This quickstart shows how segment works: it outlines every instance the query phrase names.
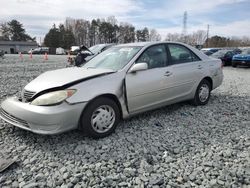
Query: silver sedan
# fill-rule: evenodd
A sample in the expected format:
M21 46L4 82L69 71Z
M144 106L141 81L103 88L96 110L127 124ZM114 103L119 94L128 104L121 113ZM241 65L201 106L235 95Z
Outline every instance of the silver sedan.
M145 43L136 43L117 45L96 56L82 67L74 67L45 72L25 86L20 97L14 97L6 99L1 105L0 114L1 118L13 125L40 134L55 134L60 133L77 128L84 131L90 136L96 138L104 137L112 133L121 119L124 119L145 111L182 101L191 100L194 105L204 105L208 103L210 96L210 92L221 84L223 79L221 60L210 58L198 50L186 44L173 42L147 42Z

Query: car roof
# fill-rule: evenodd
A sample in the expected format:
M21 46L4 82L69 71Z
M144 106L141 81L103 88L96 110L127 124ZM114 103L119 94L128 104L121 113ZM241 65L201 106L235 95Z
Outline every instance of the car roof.
M214 53L221 52L232 52L233 50L226 49L223 49L219 50L216 52Z
M100 43L102 44L97 44L90 47L97 46L105 46L114 45L116 43Z
M157 41L159 42L138 42L132 43L120 44L115 47L121 47L132 46L136 46L143 47L150 46L156 44L172 44L170 43L178 44L187 45L185 44L180 42L164 41L159 41L161 42Z
M145 48L149 47L153 45L160 44L177 44L182 45L189 48L191 50L200 58L203 60L206 60L210 58L199 50L195 48L194 47L187 44L181 42L169 41L159 41L157 42L138 42L132 43L120 44L112 47L112 48L123 47L138 47L136 46L140 47Z

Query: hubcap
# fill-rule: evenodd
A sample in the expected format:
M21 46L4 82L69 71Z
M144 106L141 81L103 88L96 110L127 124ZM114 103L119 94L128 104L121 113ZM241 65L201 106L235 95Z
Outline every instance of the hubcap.
M208 99L209 95L209 86L206 84L204 84L200 87L199 92L199 98L201 102L204 102Z
M105 105L98 107L93 113L91 119L91 123L92 127L96 132L100 133L104 133L110 130L112 127L115 121L115 114L114 110L111 106L107 105Z

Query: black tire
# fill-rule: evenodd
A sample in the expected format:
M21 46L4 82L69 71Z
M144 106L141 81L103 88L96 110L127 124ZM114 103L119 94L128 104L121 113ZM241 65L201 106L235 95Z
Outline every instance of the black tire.
M223 66L228 66L232 64L228 61L224 61Z
M83 112L81 117L80 122L81 129L85 132L86 132L87 136L98 139L98 138L102 138L107 136L113 133L114 132L116 127L120 120L120 111L118 106L114 100L104 97L99 97L90 103ZM111 121L114 123L110 123L108 128L104 128L97 125L101 125L102 126L106 123L107 125L107 121ZM106 115L100 113L104 113L102 112L110 113L108 118ZM97 119L98 123L93 123L93 119ZM98 109L102 109L100 110L98 112Z
M222 65L225 66L227 66L227 62L226 61L222 61Z
M236 68L237 66L237 64L233 62L232 63L232 67Z
M196 106L201 105L206 105L208 102L210 98L211 88L212 88L211 84L208 80L204 79L203 79L198 86L196 90L196 91L193 101L192 99L192 104ZM202 89L203 88L209 89L208 90L208 95L206 99L205 97L203 101L201 98L203 97L200 97L200 93Z

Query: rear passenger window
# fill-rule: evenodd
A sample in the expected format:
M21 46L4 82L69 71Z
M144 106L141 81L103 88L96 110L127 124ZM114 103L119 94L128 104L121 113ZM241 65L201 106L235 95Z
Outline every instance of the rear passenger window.
M170 50L171 59L171 63L174 64L186 63L196 61L200 61L200 59L193 53L188 49L185 47L181 45L175 44L168 44L169 52Z

